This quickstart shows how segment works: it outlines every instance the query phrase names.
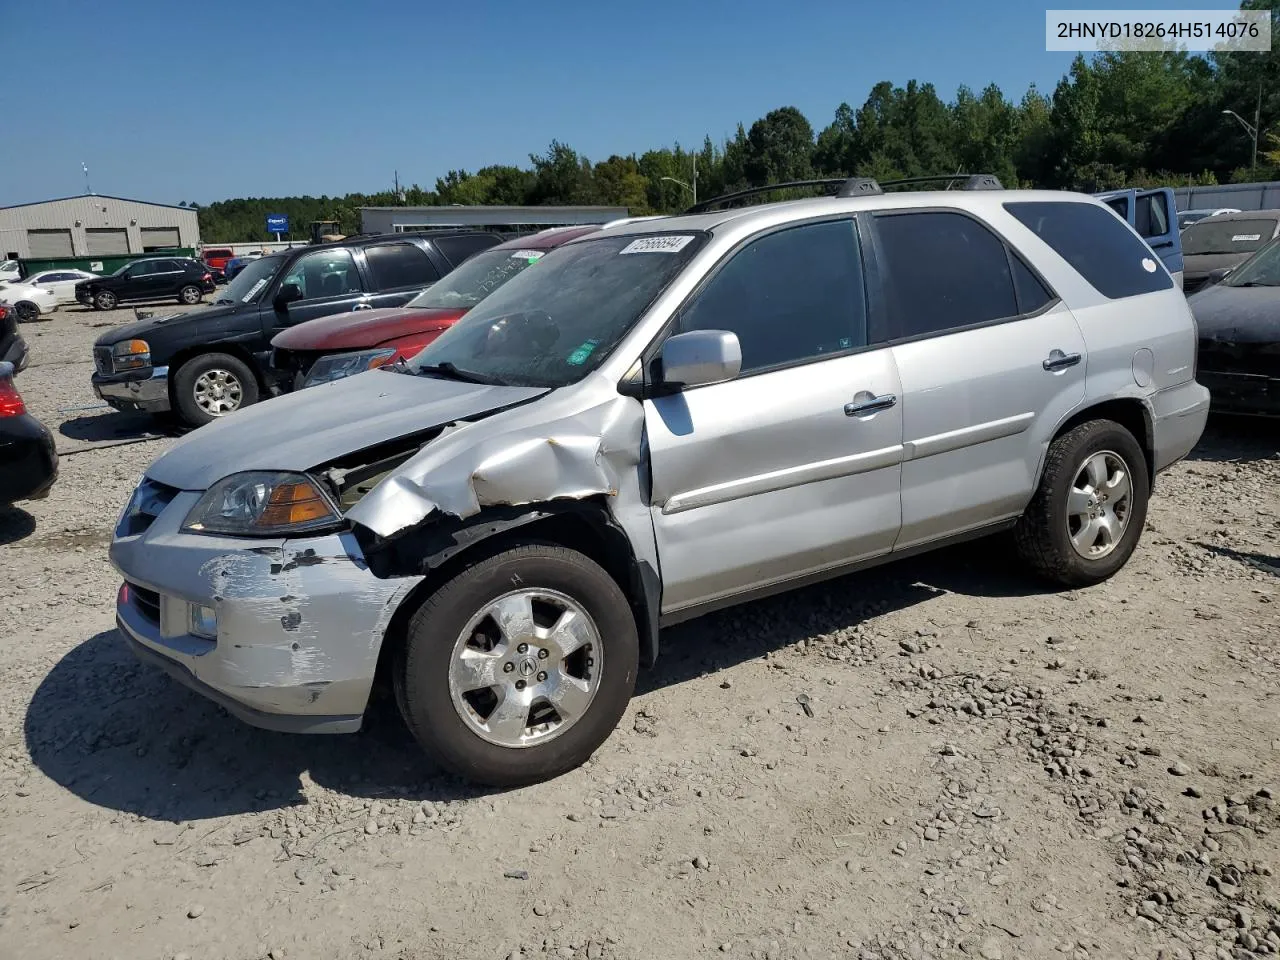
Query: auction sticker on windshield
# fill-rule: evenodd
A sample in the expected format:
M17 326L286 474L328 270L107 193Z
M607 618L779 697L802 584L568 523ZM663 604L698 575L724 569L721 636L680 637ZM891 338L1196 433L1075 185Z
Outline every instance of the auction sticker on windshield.
M530 250L515 250L510 255L510 259L524 259L531 263L544 255L544 251Z
M691 235L668 235L647 237L633 241L619 251L619 254L628 254L658 252L663 253L675 253L680 251L695 238Z
M262 279L259 279L242 298L242 302L247 302L270 281L266 278Z
M1261 239L1261 234L1238 234L1232 236L1231 241L1233 242L1256 241Z

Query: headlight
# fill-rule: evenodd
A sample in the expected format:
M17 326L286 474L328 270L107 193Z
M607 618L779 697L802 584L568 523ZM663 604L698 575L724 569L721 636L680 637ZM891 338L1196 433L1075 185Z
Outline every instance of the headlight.
M303 384L303 388L340 379L384 365L397 354L396 348L381 348L372 350L343 354L333 354L320 357L314 364L305 378Z
M341 515L328 497L313 480L302 474L286 472L250 471L231 475L213 485L186 516L182 529L186 532L248 536L266 536L301 533L332 527L341 522Z
M117 372L150 367L151 361L149 344L145 340L135 339L117 342L112 349L113 371Z

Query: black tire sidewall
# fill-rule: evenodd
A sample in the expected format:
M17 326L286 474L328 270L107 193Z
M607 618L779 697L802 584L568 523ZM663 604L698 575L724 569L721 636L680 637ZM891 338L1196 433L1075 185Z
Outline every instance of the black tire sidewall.
M111 310L116 308L119 304L119 298L109 292L101 292L93 297L94 306L98 309L105 310ZM100 302L103 297L110 301L110 306L107 306Z
M196 402L194 396L194 382L204 371L217 368L225 369L237 376L241 381L242 395L240 410L258 400L258 384L252 370L240 359L232 355L219 353L206 353L197 356L183 363L173 380L173 405L182 420L193 426L201 426L222 418L210 416Z
M15 315L18 322L31 322L37 319L40 315L39 309L33 304L25 301L15 305Z
M1067 467L1049 478L1049 527L1046 532L1053 542L1053 548L1067 558L1070 576L1081 582L1096 583L1111 577L1123 567L1136 548L1144 526L1148 509L1150 484L1145 455L1133 435L1123 427L1111 421L1099 421L1093 429L1068 435L1064 461ZM1120 455L1128 467L1131 484L1130 512L1125 532L1115 549L1105 557L1091 561L1077 553L1070 540L1067 521L1067 497L1077 472L1083 462L1091 455L1108 450Z
M555 777L584 763L616 728L633 694L639 659L639 640L634 616L622 591L604 570L582 554L552 545L528 545L503 552L465 570L426 600L410 621L408 634L395 672L399 702L411 731L428 752L450 769L466 777L495 786L516 786ZM562 734L536 747L508 748L489 743L474 733L457 713L449 691L448 676L454 643L472 616L493 599L516 588L549 588L573 597L594 620L604 649L601 683L585 715Z
M203 294L201 290L194 285L186 285L179 290L178 297L179 302L184 305L193 305L197 304L201 301ZM192 300L187 300L183 294L188 290L196 290L196 297Z

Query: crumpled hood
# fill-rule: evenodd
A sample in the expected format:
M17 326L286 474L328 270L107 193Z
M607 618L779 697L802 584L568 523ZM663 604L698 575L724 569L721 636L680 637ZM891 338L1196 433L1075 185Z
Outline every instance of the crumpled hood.
M386 341L425 332L447 328L467 311L463 308L450 309L434 308L385 308L387 309L351 311L318 318L289 328L276 335L271 341L273 347L289 350L323 350L373 347Z
M144 339L156 330L178 321L189 324L197 324L203 321L217 320L236 312L243 307L241 303L212 305L196 310L181 312L157 312L154 316L112 327L100 335L95 341L95 346L108 346L123 340L139 338Z
M203 490L227 475L252 469L304 471L344 455L439 426L530 400L547 392L547 388L490 386L376 370L268 400L195 430L177 442L147 469L148 478L185 490Z
M1188 305L1194 314L1200 339L1234 342L1280 342L1280 287L1233 287L1219 284L1200 291L1188 298Z

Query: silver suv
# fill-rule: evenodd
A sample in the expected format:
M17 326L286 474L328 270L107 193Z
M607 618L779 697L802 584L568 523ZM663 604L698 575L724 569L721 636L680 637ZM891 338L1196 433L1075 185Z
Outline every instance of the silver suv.
M553 250L487 299L411 361L256 405L186 436L155 461L122 514L109 554L123 576L117 622L135 651L251 723L285 731L344 732L359 729L376 675L389 675L410 730L441 763L474 779L504 786L549 778L580 764L607 738L626 708L640 665L654 662L662 626L737 602L1007 528L1031 569L1066 588L1096 584L1118 572L1140 540L1154 475L1190 452L1205 425L1209 394L1194 379L1196 336L1189 308L1164 266L1131 228L1098 200L1070 193L980 189L884 194L874 182L850 181L837 195L616 225Z

